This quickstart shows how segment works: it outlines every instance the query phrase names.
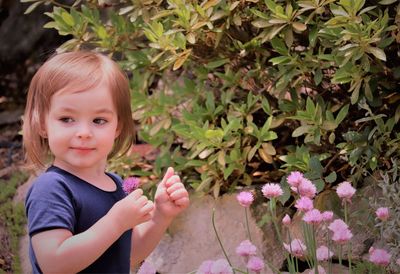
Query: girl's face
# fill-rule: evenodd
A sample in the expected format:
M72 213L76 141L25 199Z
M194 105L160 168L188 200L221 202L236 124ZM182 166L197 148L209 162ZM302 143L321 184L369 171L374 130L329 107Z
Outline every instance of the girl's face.
M119 133L118 126L118 115L112 99L111 92L106 84L99 84L98 86L91 89L79 92L69 92L67 91L55 93L51 99L49 111L46 117L45 136L48 140L49 146L51 151L54 156L54 165L69 171L77 172L85 170L104 170L107 157L112 149L115 138L117 138Z

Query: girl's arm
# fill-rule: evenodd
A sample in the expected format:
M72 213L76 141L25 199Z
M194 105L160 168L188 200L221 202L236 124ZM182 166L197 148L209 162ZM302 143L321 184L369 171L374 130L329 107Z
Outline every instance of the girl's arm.
M90 265L106 251L126 230L150 219L154 207L151 201L148 201L146 197L142 195L142 190L138 189L123 199L116 203L106 215L97 221L94 225L84 232L74 235L69 230L63 229L54 229L38 233L32 236L32 246L41 269L45 273L75 273L84 269Z

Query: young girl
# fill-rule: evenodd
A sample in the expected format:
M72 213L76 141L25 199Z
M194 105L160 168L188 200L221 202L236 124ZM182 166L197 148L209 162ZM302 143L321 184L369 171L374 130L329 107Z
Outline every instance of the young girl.
M156 190L154 204L144 196L142 190L138 189L127 195L122 190L120 177L112 173L105 172L107 159L130 148L134 134L130 103L131 103L128 80L115 62L103 55L90 52L71 52L56 55L47 61L38 71L33 78L29 89L23 125L24 144L28 160L37 167L42 168L51 163L46 171L36 179L28 193L26 200L26 209L30 240L30 257L34 273L130 273L130 266L134 266L146 258L155 247L174 217L187 207L189 203L188 193L173 169L169 168Z

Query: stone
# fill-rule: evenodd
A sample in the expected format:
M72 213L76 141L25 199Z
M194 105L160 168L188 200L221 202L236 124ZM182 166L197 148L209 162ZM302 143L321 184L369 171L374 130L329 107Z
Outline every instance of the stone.
M215 225L224 248L233 266L245 271L245 264L242 258L234 252L236 248L243 240L248 239L246 225L244 208L240 206L236 199L236 195L224 195L216 200L210 196L204 196L200 198L192 198L190 207L183 213L175 219L168 230L168 234L162 239L158 246L150 255L147 260L154 265L159 273L188 273L196 270L204 260L213 260L225 258L220 246L212 225L212 216L213 208L215 208ZM274 238L265 238L265 235L271 235L268 231L263 231L258 227L254 218L249 214L249 224L252 242L258 249L258 256L280 268L284 259L280 251L280 247L276 245ZM266 266L264 273L272 273L272 271Z

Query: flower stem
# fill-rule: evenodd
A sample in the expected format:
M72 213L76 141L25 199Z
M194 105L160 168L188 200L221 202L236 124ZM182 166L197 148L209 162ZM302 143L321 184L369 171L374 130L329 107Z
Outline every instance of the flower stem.
M233 268L231 261L230 261L228 256L224 248L218 233L215 224L215 208L213 208L212 219L212 223L214 231L216 235L218 241L223 253L229 264L233 270L234 274L235 272L235 270Z
M352 263L351 256L351 242L349 241L347 245L348 250L347 252L348 258L349 270L349 274L351 274L352 270L351 272L351 261ZM344 201L344 208L345 222L348 226L349 225L348 220L348 208L347 203L348 202Z
M248 217L247 207L243 208L245 209L245 214L246 224L248 237L250 241L252 241L251 236L250 230L249 226Z

